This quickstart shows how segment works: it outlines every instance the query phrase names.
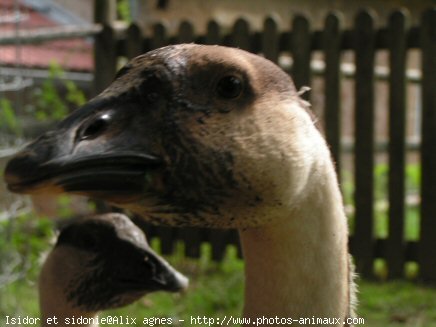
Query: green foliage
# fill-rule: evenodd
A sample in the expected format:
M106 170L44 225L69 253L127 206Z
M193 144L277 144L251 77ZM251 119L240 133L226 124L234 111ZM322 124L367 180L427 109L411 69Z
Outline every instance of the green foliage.
M129 0L119 0L117 3L117 8L118 14L121 20L129 23L133 20L132 19L130 7Z
M63 194L58 197L57 201L58 207L57 214L59 218L67 218L73 216L74 213L72 209L71 203L71 198L68 194Z
M86 103L86 99L84 93L80 90L74 82L67 80L64 83L65 86L67 91L66 98L66 99L69 103L77 106L81 106Z
M33 214L24 214L0 223L0 275L4 278L8 277L3 274L6 270L11 275L22 277L28 277L28 273L31 275L35 275L40 253L46 249L48 238L52 235L53 227L51 221L38 217ZM11 258L19 259L11 268ZM0 283L0 287L5 286Z
M77 87L74 82L61 79L64 74L64 72L58 63L52 62L49 68L49 78L45 80L40 88L35 91L34 98L34 105L31 109L34 113L36 118L41 121L50 120L56 121L65 117L68 112L69 106L81 106L86 102L84 94ZM60 94L59 89L55 82L59 82L66 91L65 98Z
M21 134L21 129L11 103L8 99L3 98L1 99L0 100L0 129L8 131L18 135Z
M406 168L406 189L408 193L415 193L419 192L420 188L421 180L421 166L418 164L408 164Z
M353 177L352 173L348 170L345 170L341 172L341 188L344 200L345 205L352 205L354 202L353 195L354 197L354 186Z
M382 200L386 198L388 181L389 168L388 165L383 163L384 164L377 164L374 169L374 176L375 192L374 194L376 202L378 200Z
M8 220L0 222L0 292L2 295L2 301L0 301L0 317L7 315L24 314L26 309L21 307L27 305L35 305L36 294L34 286L39 270L41 255L47 248L49 241L53 234L53 227L51 221L38 217L33 214L23 214Z
M32 98L32 104L26 105L26 112L34 117L39 121L57 121L63 119L69 111L69 107L77 107L83 105L86 101L84 93L80 90L74 82L63 78L65 73L59 64L52 62L49 68L49 77L43 82L41 86L35 89ZM4 98L0 98L0 131L8 133L17 136L22 136L23 132L23 127L13 105L10 100Z

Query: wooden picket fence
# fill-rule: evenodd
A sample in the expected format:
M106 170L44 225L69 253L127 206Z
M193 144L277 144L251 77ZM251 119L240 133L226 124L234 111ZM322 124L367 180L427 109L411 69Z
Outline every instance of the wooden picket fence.
M372 277L375 258L382 258L386 260L390 278L403 278L405 262L417 262L419 266L419 276L421 280L436 282L436 51L436 8L423 12L418 25L410 26L408 15L401 11L393 12L385 28L376 27L376 21L370 12L362 11L356 16L353 29L344 29L337 14L327 15L323 30L312 30L309 22L304 16L296 16L289 30L282 32L273 18L265 18L263 31L252 31L248 22L243 19L237 20L230 32L222 32L220 25L211 20L204 35L196 35L193 26L188 22L181 23L177 35L169 35L164 25L160 24L155 25L151 34L145 36L137 25L130 25L123 33L106 24L96 36L95 51L96 74L95 87L98 92L108 85L113 78L120 57L130 58L150 50L171 44L183 43L216 44L237 47L255 53L259 53L277 64L282 53L292 54L293 63L291 74L297 88L311 85L311 58L314 51L324 52L325 71L323 75L325 88L324 129L335 161L340 164L341 152L341 77L340 65L344 51L354 51L355 65L354 90L355 102L354 113L355 121L354 170L355 192L354 228L350 241L350 247L355 259L358 271L365 277ZM406 61L411 49L419 49L421 56L421 69L422 133L419 151L421 158L420 227L419 241L406 241L404 235L405 224L406 110ZM374 74L376 53L381 50L389 52L389 142L387 151L389 156L388 194L389 212L389 229L387 239L374 238L374 118ZM160 237L164 254L172 253L176 241L184 241L187 256L196 257L200 256L200 245L204 242L211 243L213 259L222 260L227 244L239 245L236 231L223 231L189 228L179 229L146 225L149 237Z

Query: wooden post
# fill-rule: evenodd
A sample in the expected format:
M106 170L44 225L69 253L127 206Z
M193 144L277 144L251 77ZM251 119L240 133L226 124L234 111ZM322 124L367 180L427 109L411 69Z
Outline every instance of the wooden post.
M268 17L264 23L262 37L262 53L264 54L265 58L270 60L276 63L278 62L279 52L279 40L278 25L276 21L272 17Z
M94 63L95 67L94 76L94 94L100 93L103 89L109 85L115 75L117 67L116 66L117 62L116 51L116 40L114 31L110 24L116 19L116 0L94 0L94 22L101 24L104 26L101 32L97 34L94 40Z
M207 233L207 229L200 228L196 227L186 227L180 229L180 237L184 244L184 248L185 256L192 258L200 258L201 254L201 245L205 240L203 236Z
M237 47L244 50L249 51L251 50L250 28L249 24L245 19L239 18L234 24L231 38L231 42L230 46Z
M164 46L168 45L168 39L165 25L158 23L153 26L153 30L151 39L150 40L150 50L156 49Z
M217 262L221 262L223 259L225 255L227 247L229 243L229 239L231 235L232 230L227 230L211 229L209 235L209 243L211 244L212 252L212 260Z
M355 216L354 249L355 254L357 271L365 277L369 278L373 276L373 256L374 244L373 233L374 207L374 183L373 179L374 165L374 66L375 44L375 34L373 18L369 12L363 11L356 16L354 36L354 43L356 68L355 87Z
M94 78L94 90L95 94L99 93L107 87L113 79L116 73L117 67L117 54L115 33L112 27L108 25L104 25L102 32L96 35L94 42L94 63L95 67Z
M323 34L323 44L325 59L325 75L324 79L325 105L324 119L325 125L325 131L326 139L329 145L335 165L339 181L340 179L340 165L341 115L340 82L341 43L340 17L335 12L327 16L325 23L325 28Z
M182 21L180 24L178 32L177 43L190 43L194 42L195 36L194 28L192 24L190 22L186 21Z
M143 38L142 33L140 28L137 24L133 23L132 23L127 30L125 46L126 46L125 51L127 58L131 59L143 53L144 51L143 42Z
M405 206L405 152L406 130L406 73L407 37L407 28L406 30L407 17L404 12L399 11L393 13L389 18L388 35L389 61L390 66L389 87L389 179L388 184L389 206L389 233L387 243L387 252L388 274L389 278L400 278L404 276L405 251L404 234Z
M299 15L294 18L292 26L291 49L293 58L292 75L297 90L304 86L311 86L311 73L310 69L311 59L311 36L309 22L307 18ZM301 97L306 100L310 101L310 92L306 92Z
M160 242L161 251L159 252L165 255L170 255L174 253L175 245L176 245L178 229L176 228L165 226L156 226L156 236L159 238Z
M97 23L105 24L109 24L115 21L117 17L116 16L116 0L94 0L94 22Z
M215 21L214 22L213 20L208 23L207 28L207 33L205 39L205 44L212 45L217 44L221 44L221 33L219 24Z
M420 277L426 281L436 282L436 256L434 252L436 248L436 93L435 89L436 81L436 9L432 9L425 12L422 17L421 23L420 38L422 50L422 131L421 158L422 171L421 188L421 229L419 252L419 257Z

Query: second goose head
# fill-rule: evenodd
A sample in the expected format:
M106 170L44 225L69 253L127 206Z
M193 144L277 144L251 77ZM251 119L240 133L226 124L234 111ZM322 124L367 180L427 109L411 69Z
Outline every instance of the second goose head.
M116 213L84 218L71 224L63 229L54 248L48 256L42 267L39 282L40 299L41 309L44 317L55 316L66 318L74 315L91 316L101 310L125 306L137 300L147 293L158 291L176 292L185 289L188 284L187 278L173 268L149 247L142 231L131 222L129 218L121 214Z

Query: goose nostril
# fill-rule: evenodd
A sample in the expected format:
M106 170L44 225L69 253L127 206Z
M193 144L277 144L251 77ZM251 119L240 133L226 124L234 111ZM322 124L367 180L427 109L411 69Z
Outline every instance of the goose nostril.
M89 124L83 131L80 136L80 140L85 140L94 139L105 131L109 125L109 122L111 117L108 113L99 117Z

